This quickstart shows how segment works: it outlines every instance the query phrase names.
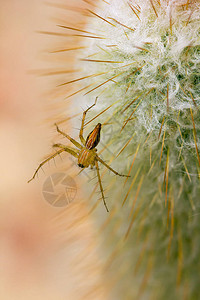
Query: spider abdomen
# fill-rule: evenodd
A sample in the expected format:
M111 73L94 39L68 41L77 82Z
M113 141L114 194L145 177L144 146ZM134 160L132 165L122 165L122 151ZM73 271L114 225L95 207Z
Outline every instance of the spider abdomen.
M88 136L86 140L85 146L86 148L91 150L91 149L95 148L98 144L100 140L100 137L101 125L102 124L98 123L93 130Z
M84 147L80 152L78 158L78 166L82 168L86 168L90 166L89 165L93 166L94 164L96 153L92 150L90 150Z

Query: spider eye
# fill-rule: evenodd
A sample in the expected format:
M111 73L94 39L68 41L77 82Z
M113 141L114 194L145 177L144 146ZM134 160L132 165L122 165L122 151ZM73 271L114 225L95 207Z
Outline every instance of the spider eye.
M86 142L85 147L90 150L96 147L98 144L100 140L101 123L98 123L95 127L92 132L91 131L86 140Z
M84 165L82 164L78 164L79 167L84 168Z

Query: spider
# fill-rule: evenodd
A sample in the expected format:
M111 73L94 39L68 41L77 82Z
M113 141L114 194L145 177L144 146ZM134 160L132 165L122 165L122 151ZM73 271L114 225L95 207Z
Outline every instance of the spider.
M83 113L81 128L79 133L79 137L82 145L67 134L61 131L56 123L55 125L58 133L59 133L68 139L76 148L68 146L58 143L53 145L53 147L61 149L46 159L42 162L40 164L33 175L33 176L28 182L28 183L33 180L41 167L50 160L61 153L65 151L77 158L78 158L78 166L84 169L90 166L91 168L96 167L97 175L101 193L103 202L108 213L109 211L105 199L103 188L101 180L98 162L102 163L106 167L116 175L125 177L129 177L128 175L124 175L120 174L109 166L109 165L98 156L96 147L100 140L101 123L98 123L95 127L89 134L85 140L83 136L83 132L86 115L89 110L96 105L97 97L94 104L92 105L86 110Z

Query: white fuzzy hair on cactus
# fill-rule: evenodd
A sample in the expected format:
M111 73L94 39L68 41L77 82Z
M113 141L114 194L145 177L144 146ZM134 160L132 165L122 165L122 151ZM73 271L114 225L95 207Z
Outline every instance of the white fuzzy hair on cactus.
M172 120L177 119L177 114L186 109L194 108L199 102L198 86L194 85L194 81L198 81L199 53L199 37L200 23L199 18L200 10L198 2L191 3L183 1L151 1L147 0L138 2L113 0L108 3L102 1L99 3L100 7L96 12L96 16L90 20L87 30L100 38L87 40L86 49L82 54L85 59L82 65L84 70L82 75L91 77L86 82L94 85L88 93L90 99L93 94L102 95L99 108L120 99L118 107L127 105L140 95L139 100L143 97L134 114L134 120L126 124L127 131L137 123L136 134L141 135L140 130L147 133L153 131L153 135L158 136L160 129L163 133L164 126L160 126L169 108ZM138 102L136 100L133 105L129 106L124 112L122 121L126 120ZM125 129L121 138L126 138Z

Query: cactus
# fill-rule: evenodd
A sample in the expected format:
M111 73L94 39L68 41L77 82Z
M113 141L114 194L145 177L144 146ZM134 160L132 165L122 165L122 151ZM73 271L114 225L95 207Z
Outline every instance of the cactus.
M109 148L113 155L105 151L104 158L111 159L113 166L121 172L131 174L130 178L123 181L108 174L105 183L110 188L107 192L107 203L111 211L109 215L104 211L106 219L101 234L104 238L105 268L114 299L199 299L200 241L200 213L199 209L200 189L199 181L200 175L200 115L199 111L200 73L200 6L198 0L147 0L139 1L103 0L98 2L95 8L87 9L88 21L83 33L88 36L81 43L81 48L77 54L79 73L72 81L78 92L84 93L83 100L87 105L92 104L96 96L100 98L91 118L98 116L94 121L103 123L103 135L112 125L113 131L108 140L103 140L104 148ZM102 219L102 214L96 213L96 218Z

